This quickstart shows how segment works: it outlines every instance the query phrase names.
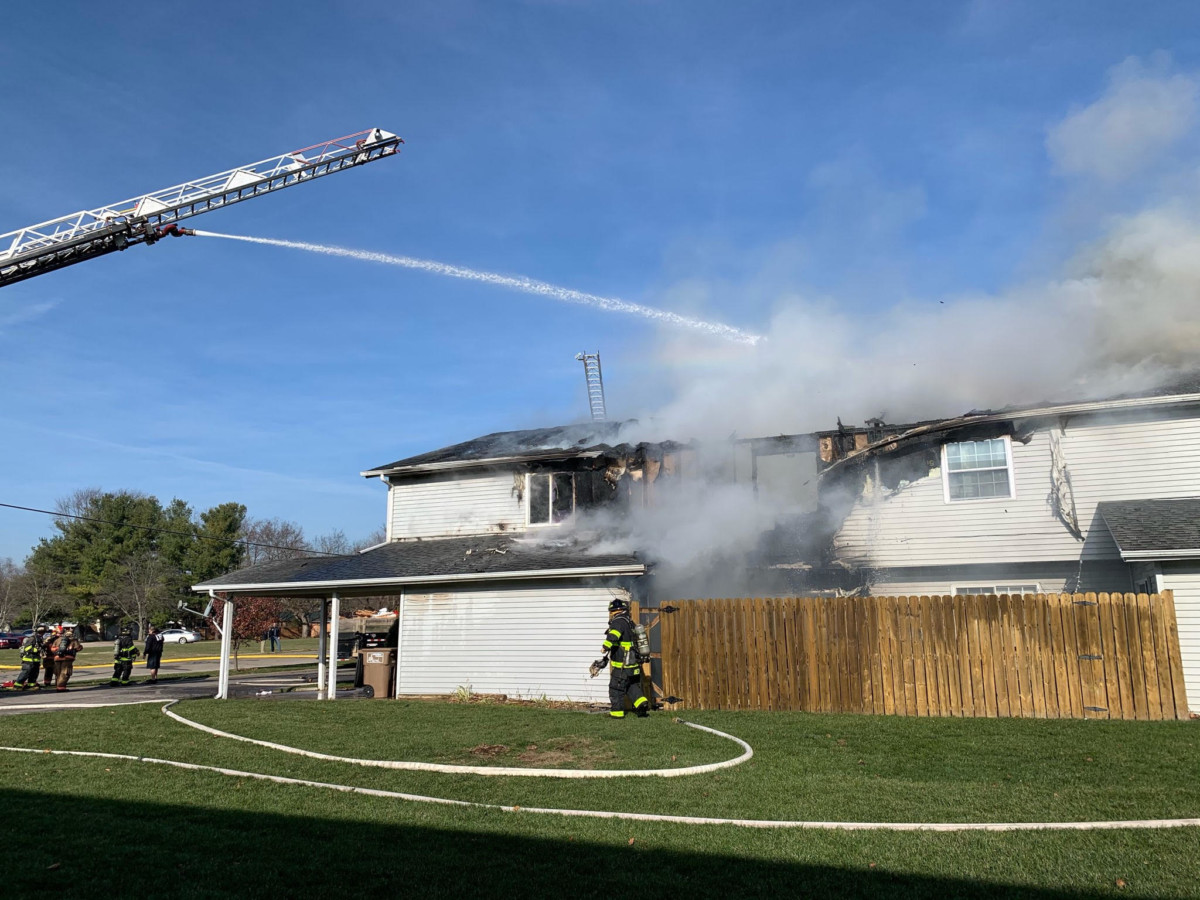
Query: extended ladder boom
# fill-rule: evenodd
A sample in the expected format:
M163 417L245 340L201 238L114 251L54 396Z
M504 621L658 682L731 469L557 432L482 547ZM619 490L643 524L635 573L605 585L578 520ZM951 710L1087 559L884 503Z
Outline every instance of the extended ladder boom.
M379 129L371 129L189 182L98 209L83 211L0 236L0 287L139 243L151 244L167 234L189 233L171 225L180 220L398 153L401 138Z

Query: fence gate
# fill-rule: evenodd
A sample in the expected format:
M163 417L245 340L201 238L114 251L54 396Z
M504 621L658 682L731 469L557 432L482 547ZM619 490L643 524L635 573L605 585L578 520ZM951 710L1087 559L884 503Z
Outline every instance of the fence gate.
M652 679L658 696L678 707L727 709L794 710L927 716L1046 717L1149 719L1187 719L1188 712L1172 593L1151 595L1126 593L1026 595L720 599L675 601L644 612L642 622L652 627Z

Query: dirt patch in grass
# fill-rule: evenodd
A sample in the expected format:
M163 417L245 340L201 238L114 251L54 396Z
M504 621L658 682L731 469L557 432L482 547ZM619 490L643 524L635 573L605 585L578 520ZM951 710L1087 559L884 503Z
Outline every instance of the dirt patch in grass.
M575 737L556 739L537 744L529 744L516 758L522 762L540 767L569 766L580 768L594 768L603 763L608 763L617 757L615 753L605 742L598 742L588 738Z
M480 744L467 751L472 755L478 758L492 759L502 755L508 752L510 748L506 745L500 744Z

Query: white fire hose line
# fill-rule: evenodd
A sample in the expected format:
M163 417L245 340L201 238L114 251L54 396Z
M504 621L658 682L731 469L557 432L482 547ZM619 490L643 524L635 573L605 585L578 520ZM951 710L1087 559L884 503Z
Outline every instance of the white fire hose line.
M1025 831L1077 831L1131 829L1159 829L1200 826L1200 818L1076 822L958 823L918 823L802 821L743 819L606 811L543 808L490 804L321 782L148 757L98 752L9 747L0 746L0 751L42 755L61 755L136 762L168 766L187 770L211 772L233 777L259 780L405 801L510 812L690 825L729 825L752 828L775 829L808 829L853 831L950 832L975 831L998 832Z
M255 739L219 730L187 719L169 709L179 700L172 700L163 706L163 713L178 722L216 736L240 741L280 751L322 760L354 764L369 767L450 774L471 774L489 776L504 776L576 779L629 777L676 777L709 773L742 764L754 756L754 752L750 745L739 738L705 726L679 720L684 725L735 742L745 751L738 757L720 762L694 766L662 769L618 770L570 770L518 767L480 766L443 764L409 761L368 760L320 753Z

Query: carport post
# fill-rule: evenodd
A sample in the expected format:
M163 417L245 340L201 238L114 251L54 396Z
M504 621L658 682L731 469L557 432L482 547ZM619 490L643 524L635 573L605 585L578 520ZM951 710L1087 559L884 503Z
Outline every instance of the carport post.
M321 613L319 622L318 643L318 657L317 694L318 698L323 698L326 686L326 674L327 632L329 613L329 598L321 598Z
M340 599L338 593L333 593L331 597L330 610L330 621L328 655L328 677L326 699L335 699L337 687L338 633L340 610Z
M229 670L232 642L232 636L234 617L234 602L232 596L227 596L223 609L220 660L217 699L228 699L229 691ZM210 598L216 593L210 590Z
M403 640L403 635L402 631L405 599L405 590L402 586L399 602L397 608L397 636L395 682L393 695L395 699L400 699L402 670L401 667L401 652Z

